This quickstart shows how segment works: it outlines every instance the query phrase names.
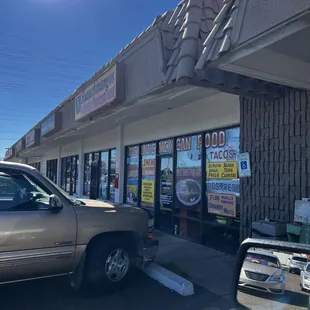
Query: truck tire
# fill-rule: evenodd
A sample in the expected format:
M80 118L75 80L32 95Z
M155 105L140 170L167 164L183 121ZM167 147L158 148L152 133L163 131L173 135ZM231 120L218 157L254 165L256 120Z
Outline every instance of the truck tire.
M125 288L129 283L135 271L136 257L133 246L123 237L121 238L116 236L110 237L107 236L96 242L92 245L87 254L87 257L85 269L85 275L88 283L97 290L103 293L111 293Z

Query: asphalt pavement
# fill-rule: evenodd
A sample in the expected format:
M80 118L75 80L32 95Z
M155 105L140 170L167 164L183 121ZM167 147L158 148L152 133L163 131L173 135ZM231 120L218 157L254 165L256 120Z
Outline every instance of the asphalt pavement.
M66 278L56 278L5 285L0 286L0 297L1 295L0 310L86 310L90 309L95 310L123 310L127 309L144 310L156 310L160 309L179 310L187 309L196 310L206 310L210 309L223 310L227 310L233 308L232 304L225 299L200 287L195 287L196 294L188 297L184 297L164 287L141 272L139 272L132 284L127 289L109 296L104 296L95 294L87 297L74 295L70 289Z
M238 301L242 304L254 310L259 309L269 310L270 309L275 310L279 309L284 310L288 309L293 310L308 309L308 304L310 293L301 291L300 282L300 276L296 274L291 274L286 271L286 290L283 296L269 294L256 291L238 292Z

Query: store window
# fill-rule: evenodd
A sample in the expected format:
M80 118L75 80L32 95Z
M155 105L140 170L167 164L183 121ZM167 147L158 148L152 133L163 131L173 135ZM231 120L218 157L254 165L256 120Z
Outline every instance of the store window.
M99 172L99 179L100 177L99 184L99 199L106 200L108 200L108 178L109 158L109 152L107 151L103 152L101 152L99 166L100 167Z
M227 251L231 251L239 245L240 204L240 182L238 176L238 172L237 155L239 154L240 128L231 128L205 133L205 140L206 164L206 197L207 207L205 210L204 219L212 223L204 223L203 232L204 242L211 245L215 246L220 243L227 246Z
M134 145L136 146L131 146L126 149L127 153L126 160L126 174L127 178L126 183L126 202L132 204L137 205L138 203L138 196L139 174L139 154L140 154L138 145Z
M111 150L94 152L95 153L86 153L84 156L84 174L83 195L88 196L89 198L90 192L91 180L93 181L97 189L97 197L102 200L115 200L114 188L113 183L115 175L116 157L116 148ZM98 165L98 169L91 169L92 162ZM91 176L92 171L97 175Z
M40 171L41 171L41 162L34 162L36 163L27 164L35 168Z
M175 190L176 194L175 209L175 214L178 214L182 220L180 220L180 224L179 231L180 235L194 239L200 235L200 231L197 233L197 225L192 224L184 218L193 218L200 219L202 212L202 168L201 166L202 162L201 158L202 152L202 135L194 135L192 136L180 137L176 139L176 154L177 158L176 167L176 179ZM195 227L194 231L191 227Z
M61 159L61 187L71 195L76 194L77 194L78 175L79 157L78 155L74 155L76 156L71 156L65 157Z
M150 208L154 208L155 200L155 187L156 179L155 181L156 161L156 143L150 143L148 144L143 144L141 147L141 164L142 168L141 173L141 205Z
M83 191L83 195L88 196L89 196L90 192L90 177L91 167L92 157L92 153L88 153L84 155L84 178Z
M112 149L110 155L109 175L109 190L110 200L115 201L115 193L114 182L116 175L116 149Z
M57 172L58 160L56 159L52 159L54 160L47 160L46 165L46 175L50 180L56 184L57 184Z

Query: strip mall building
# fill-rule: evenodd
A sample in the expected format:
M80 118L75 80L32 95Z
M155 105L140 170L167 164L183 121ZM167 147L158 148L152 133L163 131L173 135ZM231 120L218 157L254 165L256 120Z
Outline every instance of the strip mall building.
M260 7L261 1L230 0L184 0L175 9L157 17L151 25L27 133L6 151L6 160L24 162L34 166L69 193L78 196L143 206L154 212L156 226L160 229L233 253L242 239L250 235L252 221L267 218L288 222L293 220L294 199L310 196L310 185L307 175L310 170L310 134L310 104L308 100L310 56L307 49L299 47L310 44L302 38L309 37L309 3L305 1L273 0L263 2L265 7ZM238 180L237 156L240 152L250 152L252 176Z

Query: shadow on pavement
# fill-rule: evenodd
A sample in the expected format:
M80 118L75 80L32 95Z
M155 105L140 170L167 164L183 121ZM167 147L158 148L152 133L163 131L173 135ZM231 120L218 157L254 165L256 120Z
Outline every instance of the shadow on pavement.
M298 292L287 290L285 290L285 294L283 295L275 295L268 293L252 290L244 288L239 288L239 291L248 295L259 298L277 302L293 306L302 307L307 307L308 305L309 296L305 294Z

